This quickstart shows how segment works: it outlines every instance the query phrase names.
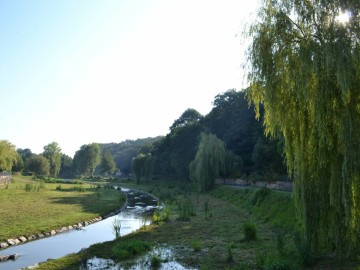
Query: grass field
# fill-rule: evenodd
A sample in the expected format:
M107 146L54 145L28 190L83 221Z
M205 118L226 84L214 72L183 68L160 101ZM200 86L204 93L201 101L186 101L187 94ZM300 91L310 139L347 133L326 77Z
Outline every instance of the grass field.
M82 221L86 221L110 212L121 207L124 198L122 194L115 190L104 188L99 188L94 184L84 184L79 182L75 184L65 183L46 183L34 180L29 177L18 176L14 176L13 182L7 185L0 185L0 241L12 238L45 232L65 226L76 224Z

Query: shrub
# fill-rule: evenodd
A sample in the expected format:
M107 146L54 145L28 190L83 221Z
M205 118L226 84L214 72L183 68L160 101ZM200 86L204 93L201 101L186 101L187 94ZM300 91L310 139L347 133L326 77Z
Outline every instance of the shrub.
M193 201L188 198L189 199L184 199L177 202L179 213L179 215L178 220L185 221L189 221L191 216L195 216L196 214L195 206L193 202Z
M112 252L115 259L119 261L131 258L142 253L150 250L150 246L148 243L141 241L134 240L128 239L129 240L119 242L112 248Z
M154 255L153 255L150 260L150 262L151 268L156 269L158 269L159 268L161 264L161 260L158 256Z
M263 201L264 199L271 191L270 189L266 187L263 187L261 188L255 192L251 200L252 207L259 203Z
M257 232L255 224L251 222L245 222L243 225L243 231L244 237L246 241L256 240L257 238Z
M191 245L194 251L194 252L198 252L202 249L202 245L201 241L197 240L193 240L192 242L191 240Z
M28 183L25 185L25 190L26 192L30 192L31 191L33 187L32 184Z
M156 223L161 222L165 222L169 220L170 210L168 205L166 205L163 209L157 208L153 215L153 222Z

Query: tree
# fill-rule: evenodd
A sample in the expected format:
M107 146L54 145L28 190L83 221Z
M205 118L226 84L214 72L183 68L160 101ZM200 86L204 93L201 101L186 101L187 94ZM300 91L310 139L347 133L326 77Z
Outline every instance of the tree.
M355 0L341 1L329 0L299 1L281 0L275 1L265 0L259 14L260 20L251 26L249 33L253 38L249 51L248 58L250 66L249 78L251 82L249 97L259 112L260 104L264 106L266 133L274 137L283 136L285 140L284 146L288 170L294 180L297 211L304 225L304 235L314 253L322 246L333 247L340 257L355 256L360 251L360 137L358 132L360 128L360 13L360 2ZM337 18L341 11L347 11L350 15L348 23L342 24Z
M106 173L111 174L115 173L116 169L116 165L112 156L109 150L105 150L102 158L101 165L100 163L101 171L102 173Z
M133 158L131 169L132 167L132 172L135 176L137 185L138 183L139 185L142 179L143 179L147 182L151 180L153 173L154 158L150 153L146 154L140 153L137 157Z
M16 161L12 168L12 171L15 172L22 172L24 168L24 163L22 158L20 154L17 151L16 160Z
M48 176L50 171L50 163L48 159L41 155L37 155L33 154L32 156L27 159L26 166L27 171L33 173L37 176Z
M216 136L212 134L200 133L200 142L199 147L194 160L189 164L190 179L197 184L197 190L200 192L204 192L212 189L215 183L215 179L220 175L220 173L225 171L225 163L226 151L223 142L216 137Z
M24 149L18 148L17 151L19 155L20 155L22 159L24 164L25 164L27 159L32 156L32 151L29 149L28 148Z
M45 146L44 145L44 149L43 156L45 157L49 160L50 166L50 176L51 176L56 178L58 175L60 171L61 165L61 158L62 152L61 154L61 149L58 144L59 143L53 142L49 144Z
M195 123L200 121L204 118L199 112L194 109L189 108L176 120L174 122L170 128L171 131L176 128L181 127L183 127L189 124Z
M11 171L13 166L15 165L18 159L18 154L17 154L15 146L9 142L5 140L0 140L0 171Z
M73 162L75 167L77 171L80 175L93 176L94 173L97 165L100 163L101 157L101 150L99 144L95 143L84 145L83 145L75 154Z
M62 154L61 157L61 166L59 174L60 177L65 178L70 178L74 177L75 173L74 171L73 160L72 158L64 154Z
M258 138L264 136L261 127L261 121L256 120L253 108L249 107L246 98L247 90L237 91L234 89L230 89L223 93L216 95L216 96L213 102L214 107L205 118L204 122L212 134L214 134L225 143L226 148L242 158L243 162L243 173L250 174L253 170L254 165L251 158L251 154Z

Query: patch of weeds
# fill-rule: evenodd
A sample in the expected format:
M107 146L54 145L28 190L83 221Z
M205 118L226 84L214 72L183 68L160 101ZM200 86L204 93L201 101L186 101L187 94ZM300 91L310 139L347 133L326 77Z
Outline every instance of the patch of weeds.
M28 192L30 192L32 190L33 186L32 184L28 183L26 183L25 187L25 191Z
M233 253L232 251L233 245L232 243L228 243L227 248L227 256L226 260L228 263L233 262Z
M158 269L160 266L162 261L160 257L156 255L153 255L150 259L150 265L152 269Z
M242 227L245 241L249 241L256 240L257 238L257 232L255 224L251 222L245 222Z
M202 242L199 240L192 240L190 244L194 251L194 252L198 252L201 251L202 247Z
M207 199L204 203L204 209L205 215L205 219L208 219L212 217L212 213L210 212L210 208L208 200Z
M115 260L119 261L128 259L145 252L150 250L150 246L148 243L141 241L136 240L132 240L128 240L122 241L118 243L112 248L112 252L115 259Z
M172 191L164 191L160 190L159 193L159 199L162 201L174 201L176 197L174 192Z
M262 270L291 270L291 267L289 263L283 259L280 258L275 256L269 255L266 256L262 255L263 256L257 256L256 258L256 262L257 268L261 269Z
M256 206L255 205L262 202L267 195L271 193L271 191L270 189L266 187L263 187L261 188L255 192L251 200L251 201L252 206Z
M56 188L57 191L61 191L62 190L62 186L60 185L59 184Z
M120 238L121 237L120 233L121 225L121 220L119 219L114 219L112 223L112 227L113 233L114 234L116 238Z
M186 198L188 199L179 200L177 203L179 212L179 215L178 220L185 221L189 221L191 216L195 216L196 214L195 206L193 202L190 198Z
M169 207L167 204L163 209L157 208L155 212L154 213L152 218L154 223L165 222L167 222L169 220L170 212Z

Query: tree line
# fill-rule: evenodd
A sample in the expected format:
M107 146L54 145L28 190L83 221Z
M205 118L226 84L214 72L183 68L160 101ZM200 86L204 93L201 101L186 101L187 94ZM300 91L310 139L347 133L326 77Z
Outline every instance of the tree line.
M208 114L204 116L194 109L190 108L184 111L180 117L169 127L170 132L164 137L152 143L144 145L137 156L132 159L132 170L137 182L155 179L185 181L195 181L199 189L204 191L212 187L216 177L249 178L256 180L265 180L272 181L286 178L286 169L282 155L283 139L271 140L265 136L261 118L256 120L254 107L249 105L246 98L247 90L239 91L231 89L216 96L213 103L213 108ZM209 183L199 183L206 178Z
M40 154L35 154L29 149L16 149L16 147L8 141L4 140L0 140L0 171L22 172L35 175L36 176L48 176L56 178L60 176L64 178L72 178L75 176L93 176L96 168L99 167L101 174L113 175L118 170L112 156L108 150L102 151L99 144L94 143L83 145L80 148L75 154L74 159L62 153L60 146L55 142L50 143L43 148L43 152Z

